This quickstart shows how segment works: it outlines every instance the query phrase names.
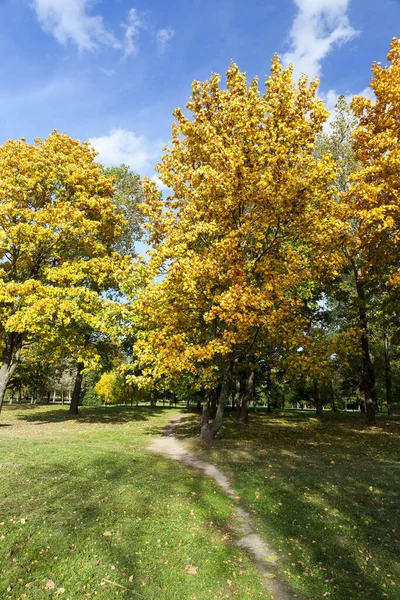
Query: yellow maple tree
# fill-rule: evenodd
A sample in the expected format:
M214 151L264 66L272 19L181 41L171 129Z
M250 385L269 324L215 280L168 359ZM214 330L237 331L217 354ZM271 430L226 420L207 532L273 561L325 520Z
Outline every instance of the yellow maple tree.
M221 386L217 414L213 422L209 422L207 393L203 407L202 438L211 439L220 427L235 360L254 353L260 335L287 345L294 343L303 320L297 315L304 295L312 294L313 286L335 274L340 260L335 244L343 231L343 224L337 219L332 187L336 176L332 161L328 156L317 160L314 155L314 141L328 114L322 102L316 96L318 81L308 82L305 76L295 85L291 67L284 69L278 58L274 57L264 93L260 92L257 79L248 84L245 76L233 62L226 73L226 89L221 87L219 74L202 83L195 81L187 108L191 115L190 119L179 109L174 110L175 122L172 128L172 146L167 148L157 169L161 180L173 193L164 201L151 180L144 182L145 201L143 205L152 251L145 275L146 283L134 306L139 334L134 350L142 371L134 380L145 387L158 380L171 385L190 376L193 388L209 390Z
M351 107L359 121L353 134L355 158L358 163L358 168L348 179L348 189L343 193L342 202L345 217L351 223L355 224L349 247L349 255L352 261L359 300L361 339L364 366L362 387L366 406L366 424L374 424L377 406L373 368L371 362L368 343L367 308L368 304L365 289L367 285L390 290L391 286L398 287L400 283L400 91L400 40L394 37L387 57L389 64L384 66L376 62L372 67L373 77L369 85L374 93L374 100L364 97L354 97Z
M24 140L9 140L0 149L0 408L8 384L16 368L24 345L34 341L43 340L47 343L54 341L61 329L67 330L72 321L100 331L105 328L110 304L99 292L115 284L115 274L128 268L130 261L112 250L123 229L124 220L113 201L114 187L111 178L103 176L101 166L95 162L96 152L88 145L55 131L46 139L28 143ZM91 349L86 351L82 343L78 359L84 362L91 359Z

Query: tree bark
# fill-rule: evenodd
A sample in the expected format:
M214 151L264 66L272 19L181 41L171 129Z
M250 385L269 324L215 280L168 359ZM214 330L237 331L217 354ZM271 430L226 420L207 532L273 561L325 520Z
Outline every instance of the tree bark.
M74 387L72 395L69 409L69 413L75 415L79 414L78 408L80 399L83 378L83 374L82 372L84 368L84 362L76 362L77 369Z
M330 389L331 401L332 411L335 412L336 412L335 398L333 385L333 381L331 379L330 384Z
M385 377L386 397L386 401L387 405L388 415L393 415L394 413L393 399L392 384L391 363L390 350L390 337L388 334L386 327L384 327L384 348L385 370Z
M270 413L272 412L271 405L272 388L271 373L271 367L269 363L267 363L266 371L267 375L267 412Z
M1 409L4 401L5 395L9 380L8 373L6 369L3 365L1 365L0 370L0 411Z
M209 407L209 412L210 418L214 419L216 415L217 409L217 398L218 390L216 389L214 390L210 390L210 394L209 401L210 402Z
M360 341L362 352L362 390L364 395L366 420L364 421L368 425L376 425L376 414L378 410L378 406L375 383L375 376L374 369L369 350L368 321L367 317L366 302L364 287L358 276L356 268L354 268L358 301L359 320L362 333Z
M316 413L318 417L322 417L323 413L323 407L321 399L320 390L319 385L317 380L314 380L314 399L316 407Z
M19 334L13 333L9 333L6 337L4 350L1 357L0 374L0 412L2 408L7 388L19 362L22 345L22 338Z
M238 421L240 413L241 401L241 382L239 374L237 374L235 380L235 390L234 401L235 411L236 421Z
M237 420L237 424L242 425L247 425L249 418L249 405L253 397L254 387L254 379L255 373L253 368L250 369L248 376L246 380L245 388L243 394L241 398L240 407Z
M209 422L210 416L210 408L211 394L212 390L206 390L204 396L202 410L201 428L203 429L203 426L207 427Z
M203 410L201 430L200 439L210 442L214 439L216 434L222 425L224 412L228 398L230 386L232 378L233 362L231 359L227 364L225 370L220 393L219 401L215 417L213 421L209 424L209 403L206 399L207 393L205 396L203 404ZM205 405L207 405L207 410L205 410Z

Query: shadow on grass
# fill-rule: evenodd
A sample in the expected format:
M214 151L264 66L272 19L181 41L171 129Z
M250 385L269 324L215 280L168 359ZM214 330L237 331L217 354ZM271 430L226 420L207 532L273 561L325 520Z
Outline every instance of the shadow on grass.
M377 427L367 428L359 414L328 414L319 420L313 415L290 412L282 414L253 414L248 427L237 427L229 413L217 439L211 446L196 442L195 450L222 469L229 477L247 509L256 519L264 536L280 552L285 565L284 576L293 584L302 598L328 598L344 600L365 597L375 598L398 598L392 583L400 574L396 559L400 554L400 515L398 509L398 499L400 495L400 421L398 417L379 416ZM194 415L185 415L175 434L181 439L198 437L200 420ZM389 583L387 573L392 575Z
M80 423L107 424L121 424L136 421L144 421L151 420L152 416L161 414L167 411L177 412L177 408L163 407L137 407L119 406L97 407L80 407L78 415L70 414L67 406L57 408L51 407L42 407L39 412L36 406L32 406L31 415L29 409L25 408L24 414L18 415L18 420L37 424L60 423L70 421L75 421Z

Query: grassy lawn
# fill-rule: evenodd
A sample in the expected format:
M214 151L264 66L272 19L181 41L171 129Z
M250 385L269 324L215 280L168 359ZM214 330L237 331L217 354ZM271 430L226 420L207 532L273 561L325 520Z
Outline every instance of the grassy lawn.
M400 419L380 417L377 428L368 429L363 425L358 414L325 415L321 422L312 414L292 411L281 415L254 414L248 427L237 429L230 415L215 444L208 448L194 438L187 440L198 433L198 417L188 415L178 434L193 451L220 467L231 479L244 504L257 522L261 534L273 544L281 560L281 574L304 599L350 600L367 597L374 599L388 598L394 600L400 598Z
M67 600L124 598L155 600L213 600L217 598L268 598L261 588L258 574L247 555L233 545L228 528L232 513L232 504L216 484L179 464L146 451L151 436L158 435L177 411L165 409L132 408L83 409L80 418L70 418L65 407L5 408L1 416L0 440L0 599L41 599L57 597Z

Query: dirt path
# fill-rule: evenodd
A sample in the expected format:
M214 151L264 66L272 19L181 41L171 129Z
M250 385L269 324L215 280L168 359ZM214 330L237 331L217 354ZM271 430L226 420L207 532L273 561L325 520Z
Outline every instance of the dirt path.
M199 469L207 476L212 477L235 502L236 524L232 526L232 530L237 534L236 545L245 550L251 555L261 575L264 587L274 600L300 600L299 596L277 578L277 565L278 557L259 535L249 513L238 505L237 496L228 478L219 470L215 466L200 459L188 452L184 447L174 436L174 431L181 421L182 415L177 415L176 419L170 422L162 436L153 440L149 450L162 454L180 462L189 467Z

